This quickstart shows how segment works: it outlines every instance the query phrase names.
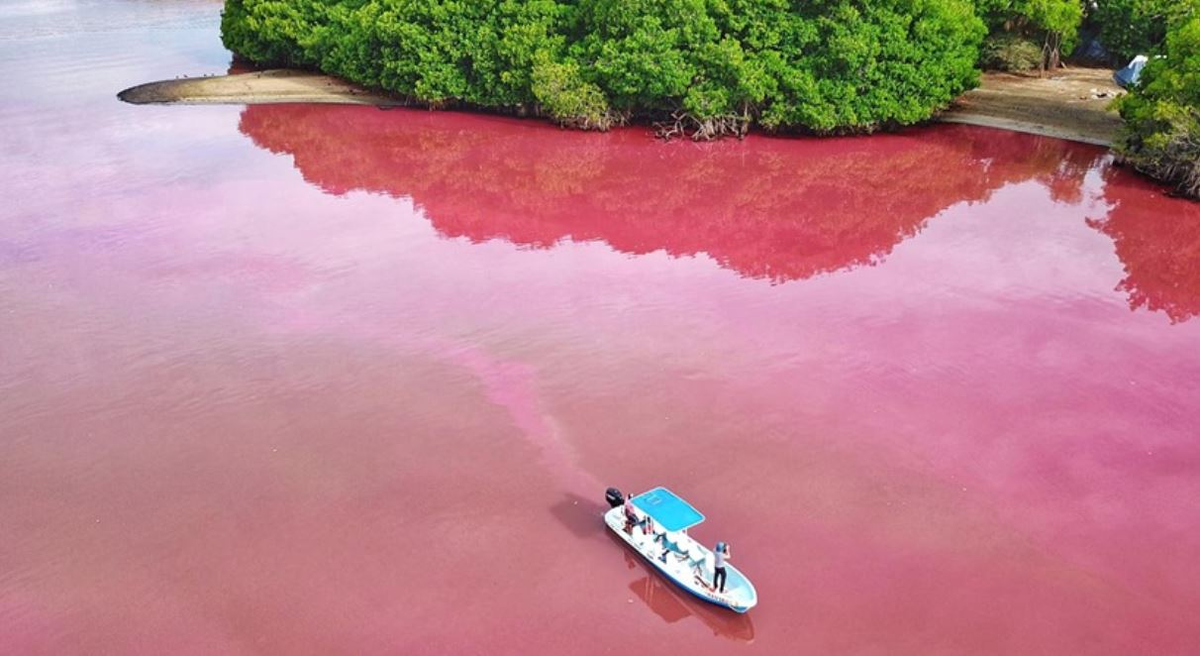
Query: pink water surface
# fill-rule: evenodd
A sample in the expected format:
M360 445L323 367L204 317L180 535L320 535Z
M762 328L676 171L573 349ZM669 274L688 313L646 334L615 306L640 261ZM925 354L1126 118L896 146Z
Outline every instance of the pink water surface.
M937 126L869 138L817 140L754 136L742 142L661 144L638 128L593 136L500 117L326 106L134 107L115 100L118 89L155 78L221 73L230 65L216 33L220 2L56 1L0 5L0 177L5 181L0 234L0 652L19 654L719 654L1191 654L1200 638L1200 205L1168 198L1094 147L976 128ZM695 502L709 519L692 534L710 543L723 538L760 592L760 606L743 617L692 601L605 534L598 517L605 485L639 491L662 483Z

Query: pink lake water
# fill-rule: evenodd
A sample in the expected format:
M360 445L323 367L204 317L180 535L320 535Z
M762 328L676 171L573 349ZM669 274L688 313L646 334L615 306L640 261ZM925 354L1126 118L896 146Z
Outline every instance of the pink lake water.
M1194 654L1200 635L1200 205L1169 198L1092 146L976 128L938 126L867 138L816 140L754 136L742 142L661 144L639 128L594 136L501 117L325 106L134 107L115 100L120 88L155 79L225 73L231 60L218 39L219 2L50 0L0 4L0 492L0 652L16 654L720 654ZM761 606L739 617L679 593L605 534L598 516L605 485L636 491L664 484L696 503L709 518L692 535L733 544L734 561L757 584Z

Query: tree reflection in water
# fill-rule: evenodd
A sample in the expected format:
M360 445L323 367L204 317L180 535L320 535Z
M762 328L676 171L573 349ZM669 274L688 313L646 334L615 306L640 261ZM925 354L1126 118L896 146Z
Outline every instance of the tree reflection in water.
M1088 223L1113 239L1117 255L1122 263L1126 274L1116 288L1128 294L1130 309L1144 308L1165 313L1174 324L1200 315L1200 203L1162 198L1160 190L1116 167L1111 167L1103 173L1106 181L1103 198L1109 205L1107 216Z
M259 105L244 109L239 127L255 144L272 152L290 155L305 180L336 196L356 190L412 198L440 234L480 242L499 238L524 247L549 248L563 240L600 240L619 251L637 255L661 250L673 256L706 255L742 276L784 282L881 262L898 243L921 232L928 220L955 203L982 201L1007 184L1035 180L1059 203L1078 204L1083 200L1085 176L1096 169L1105 177L1104 197L1113 208L1107 218L1089 223L1113 238L1128 275L1119 288L1128 294L1132 306L1164 311L1176 322L1200 313L1200 229L1196 206L1160 198L1129 173L1112 167L1102 149L1058 140L950 125L867 138L823 139L752 138L742 142L662 144L636 128L601 135L564 131L541 123L466 114L311 105ZM1176 221L1159 220L1164 204L1180 216Z

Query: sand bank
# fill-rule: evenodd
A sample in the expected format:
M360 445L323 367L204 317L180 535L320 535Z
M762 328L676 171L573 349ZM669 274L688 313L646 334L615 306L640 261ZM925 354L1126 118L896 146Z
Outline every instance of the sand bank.
M331 76L297 70L275 69L233 75L167 80L142 84L122 91L117 95L121 100L135 104L247 104L302 103L359 104L383 106L399 106L405 104L402 98L367 89Z
M1111 144L1121 124L1119 116L1108 108L1112 98L1121 91L1112 83L1110 70L1081 68L1064 70L1045 77L990 73L984 75L980 87L965 94L948 110L939 115L937 120L1000 128L1107 146ZM129 103L206 104L330 103L399 106L407 104L403 98L371 90L322 74L282 69L232 75L159 81L133 87L118 93L119 98Z
M1122 123L1116 112L1108 109L1114 97L1124 92L1111 80L1112 70L1091 68L1065 69L1044 77L995 73L984 74L980 87L968 92L958 99L951 108L938 117L943 121L995 127L1107 146L1111 145Z

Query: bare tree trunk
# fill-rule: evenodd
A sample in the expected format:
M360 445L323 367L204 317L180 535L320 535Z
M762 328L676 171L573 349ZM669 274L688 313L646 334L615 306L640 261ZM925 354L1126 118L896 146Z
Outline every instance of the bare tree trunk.
M1061 64L1061 34L1057 32L1047 32L1043 47L1042 60L1042 66L1041 70L1043 73L1049 70L1057 69Z

